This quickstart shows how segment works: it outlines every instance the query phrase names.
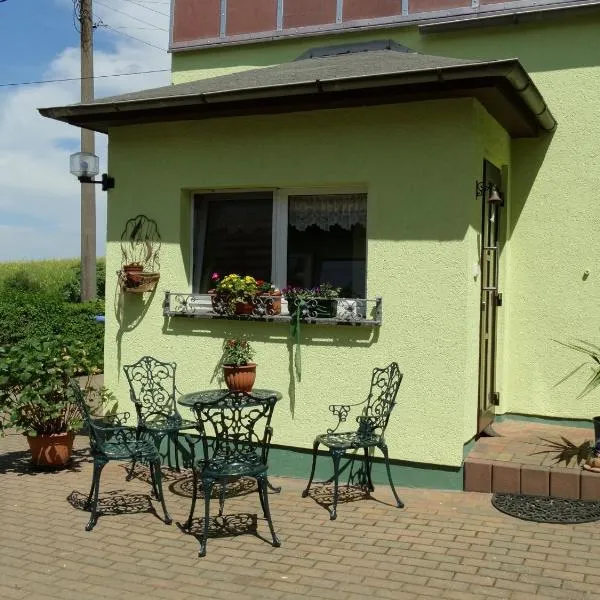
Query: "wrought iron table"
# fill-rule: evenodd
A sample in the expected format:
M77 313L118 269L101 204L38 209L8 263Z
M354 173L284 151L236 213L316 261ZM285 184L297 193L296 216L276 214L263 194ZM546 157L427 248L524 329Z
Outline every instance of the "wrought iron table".
M181 406L192 408L197 403L205 402L208 404L222 397L227 394L229 390L225 389L211 389L209 390L205 390L193 392L184 395L179 398L178 403ZM279 391L264 389L254 389L249 393L253 396L259 398L268 398L266 397L276 396L279 401L282 397L282 395Z

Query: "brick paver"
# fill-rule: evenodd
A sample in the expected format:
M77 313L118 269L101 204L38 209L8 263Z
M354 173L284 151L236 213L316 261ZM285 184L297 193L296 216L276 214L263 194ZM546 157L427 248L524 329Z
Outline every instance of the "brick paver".
M21 435L10 435L0 440L0 599L67 600L85 598L91 600L120 597L154 599L227 598L242 594L245 598L288 599L339 599L390 598L403 600L441 598L463 600L489 598L527 599L532 598L600 598L598 564L600 557L600 525L596 523L564 526L523 522L501 514L491 506L489 494L406 489L398 488L407 506L402 510L396 509L386 486L378 486L372 498L339 504L338 520L331 523L325 510L311 498L301 499L302 481L281 478L273 482L283 486L283 493L269 495L274 521L283 546L277 549L250 532L210 538L207 558L199 559L197 538L162 522L149 510L149 487L141 477L126 483L124 467L110 463L103 472L101 497L126 512L101 516L93 533L83 531L89 515L79 508L91 482L91 463L79 449L73 467L59 472L35 472L28 468L27 444ZM268 540L268 528L261 516L256 493L226 499L225 513L231 523L257 523L257 533ZM167 482L167 502L175 521L185 521L189 507L189 476L185 472ZM78 449L84 448L85 439L78 438Z

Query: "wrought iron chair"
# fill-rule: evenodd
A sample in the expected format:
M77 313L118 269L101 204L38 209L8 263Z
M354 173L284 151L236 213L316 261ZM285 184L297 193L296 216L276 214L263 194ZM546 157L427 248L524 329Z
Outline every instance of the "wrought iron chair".
M392 480L387 446L384 435L403 375L399 370L398 364L394 362L385 368L375 368L372 373L370 392L364 401L354 404L330 405L329 409L338 419L338 423L334 429L328 429L326 433L317 436L314 442L311 474L306 488L301 497L307 497L314 477L319 444L325 445L330 451L333 460L334 472L334 492L330 519L335 520L337 516L338 486L341 459L347 450L364 449L364 465L366 476L366 485L369 491L374 491L371 475L372 464L369 455L369 448L378 447L383 454L389 483L399 508L404 506L396 491ZM352 408L363 405L362 414L356 417L358 427L356 431L348 432L337 432L340 425L345 422Z
M145 436L141 437L137 434L135 428L124 425L131 415L124 413L112 415L102 418L93 418L78 383L73 380L71 387L73 395L89 432L90 452L93 459L93 475L91 489L85 504L86 509L91 508L91 517L85 528L87 532L92 530L98 519L98 500L100 476L105 465L110 461L143 461L149 463L154 496L160 501L164 514L165 524L171 524L172 520L166 508L162 487L161 465L160 456L152 440Z
M199 478L202 482L205 505L203 536L200 545L199 557L205 557L209 526L209 505L214 484L218 482L223 490L227 483L243 477L256 478L259 497L264 516L267 519L274 547L280 547L280 542L275 533L270 512L267 489L268 453L273 432L270 424L274 408L278 399L275 395L259 398L245 392L224 391L222 396L215 399L196 403L193 409L198 422L204 454L204 458L196 462L193 469L193 492L189 517L184 526L188 531L191 527L198 491ZM223 514L224 493L220 497L220 505L219 516Z
M174 447L175 467L179 471L178 432L192 429L196 430L197 426L195 422L183 419L177 409L176 400L176 363L162 362L150 356L144 356L134 364L122 366L130 388L130 397L136 408L138 423L138 434L145 432L150 433L159 448L163 439L167 437L170 443L167 453L169 466L172 466L171 459L171 447ZM191 462L194 463L194 444L187 435L186 440L190 446ZM136 463L132 462L128 480L132 477Z

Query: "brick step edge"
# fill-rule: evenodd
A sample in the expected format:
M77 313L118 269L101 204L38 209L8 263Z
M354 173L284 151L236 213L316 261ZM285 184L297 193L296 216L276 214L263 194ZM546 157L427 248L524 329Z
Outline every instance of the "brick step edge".
M600 473L594 473L578 468L547 467L471 458L467 458L464 463L464 479L463 490L471 492L492 493L519 493L540 496L588 500L600 500Z

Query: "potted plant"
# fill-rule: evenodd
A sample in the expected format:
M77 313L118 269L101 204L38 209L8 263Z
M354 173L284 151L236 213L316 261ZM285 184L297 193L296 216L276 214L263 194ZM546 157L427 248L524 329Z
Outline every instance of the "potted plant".
M288 287L283 290L283 294L288 302L288 308L290 315L294 316L299 312L301 318L332 318L336 316L337 310L337 302L341 289L329 283L321 283L320 285L312 288Z
M213 273L212 279L215 286L214 290L210 290L213 307L217 307L217 312L226 312L229 314L252 314L254 310L254 305L253 301L258 292L257 280L248 275L244 276L236 274L229 274L222 278L217 273Z
M259 299L259 309L267 315L277 315L281 313L281 300L282 292L275 286L272 283L257 279L257 295Z
M223 353L222 360L224 379L229 390L250 392L254 384L256 376L256 364L251 361L255 354L247 339L243 337L241 338L230 338L225 340L223 346Z
M40 466L61 466L67 463L71 456L74 434L82 425L79 411L71 395L69 384L74 377L88 375L87 395L92 392L89 382L94 371L81 342L69 342L58 336L46 336L36 340L26 340L19 344L0 348L0 415L4 415L4 420L0 422L0 433L9 428L15 428L26 434L31 451L33 463Z

